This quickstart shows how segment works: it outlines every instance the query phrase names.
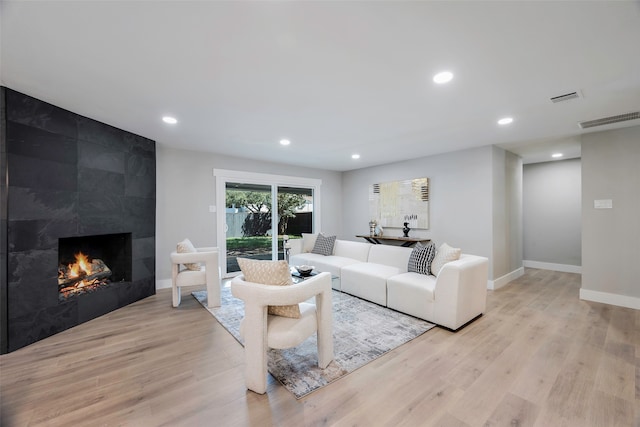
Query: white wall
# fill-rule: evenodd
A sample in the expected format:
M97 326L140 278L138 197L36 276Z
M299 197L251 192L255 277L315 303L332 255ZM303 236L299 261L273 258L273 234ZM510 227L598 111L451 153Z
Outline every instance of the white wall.
M341 208L342 180L341 173L244 159L210 153L173 149L158 143L156 153L157 175L156 238L156 281L165 281L171 278L169 255L175 249L176 243L187 237L197 246L216 246L217 239L216 228L216 214L209 212L209 205L216 205L215 179L213 175L213 168L321 179L321 209L322 231L338 234L342 232Z
M523 274L522 257L522 159L517 155L494 146L492 150L492 244L493 278L498 280L494 287L500 287L517 277Z
M524 254L525 266L580 273L582 244L581 239L581 159L570 159L524 165L523 174L523 188Z
M513 194L520 191L519 182L506 184L505 179L518 179L517 167L512 166L518 164L519 158L496 147L487 146L346 172L343 175L343 200L342 215L344 219L342 239L357 240L355 234L368 234L368 188L373 183L424 177L430 178L430 230L411 230L410 236L429 238L439 245L445 242L453 246L462 248L463 252L489 257L490 261L489 279L509 273L511 266L521 267L521 259L512 261L510 251L515 248L516 258L521 251L521 236L507 236L512 226L510 220L520 215L512 203L519 204L518 200L514 201ZM494 211L493 194L495 185L500 188L501 210L500 217L494 222ZM385 234L401 236L401 229L385 229ZM504 242L499 250L493 251L494 237ZM503 171L494 175L494 167ZM513 234L518 233L518 224Z
M640 309L640 130L640 126L583 135L582 143L582 286L580 294L581 298ZM613 209L594 209L594 200L611 199L613 205Z

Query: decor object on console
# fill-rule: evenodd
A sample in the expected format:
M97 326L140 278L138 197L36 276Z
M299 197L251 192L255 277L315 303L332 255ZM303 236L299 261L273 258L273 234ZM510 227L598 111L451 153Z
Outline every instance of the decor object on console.
M247 388L260 394L266 393L267 383L267 348L284 349L298 346L310 336L317 333L318 366L323 369L327 367L333 359L331 275L327 273L321 273L291 286L275 286L247 281L244 275L236 276L231 282L231 291L234 296L244 301L245 307L245 315L240 328L240 333L244 340L245 352L245 380ZM287 305L299 304L301 314L299 319L271 315L267 315L267 307ZM315 297L315 305L303 302ZM287 266L286 273L291 281L289 268Z
M197 286L206 285L207 290L209 297L208 301L209 307L220 306L220 275L218 249L217 247L207 247L195 248L189 239L185 239L177 245L177 250L171 253L170 257L172 265L172 301L173 307L178 307L181 300L181 287L186 286ZM182 269L180 265L186 266Z
M326 271L339 278L340 290L390 308L409 314L450 329L456 330L485 312L486 306L488 271L488 258L462 253L458 260L447 262L441 268L437 276L407 271L412 248L339 240L335 242L333 255L325 256L302 251L305 243L293 240L291 259L292 264L314 264L319 271Z
M384 183L376 183L371 185L369 189L369 204L370 218L378 218L378 225L383 227L402 228L403 222L407 222L410 227L416 229L429 229L429 179L425 177Z
M408 225L409 224L408 222L404 222L403 224L404 226L402 230L403 232L404 237L409 237L409 231L411 230Z

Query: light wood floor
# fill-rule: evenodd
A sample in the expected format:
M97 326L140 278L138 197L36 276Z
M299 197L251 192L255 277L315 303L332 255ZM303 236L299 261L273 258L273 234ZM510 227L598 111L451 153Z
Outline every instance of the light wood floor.
M489 292L487 314L456 334L438 327L343 378L298 401L271 377L268 393L262 396L245 390L243 380L243 348L185 291L181 307L171 309L171 296L168 290L12 353L0 357L1 426L77 426L82 425L169 426L469 426L640 426L640 311L579 300L580 275L527 269L524 276L498 291Z

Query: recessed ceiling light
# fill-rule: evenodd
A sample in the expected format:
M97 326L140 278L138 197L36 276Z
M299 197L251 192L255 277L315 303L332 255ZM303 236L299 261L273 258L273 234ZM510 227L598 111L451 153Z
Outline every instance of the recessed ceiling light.
M168 124L175 124L177 123L177 119L173 117L169 116L166 116L162 117L163 122L167 123Z
M563 156L563 154L561 153L555 153L550 157L555 158L559 158Z
M453 76L454 75L450 72L448 71L444 71L437 74L433 77L433 81L438 84L441 84L446 83L452 80Z
M281 141L280 139L280 144L284 146L290 145L290 141L287 139L282 139Z
M360 157L360 155L358 154L352 154L351 158L354 159L359 159Z
M513 122L513 118L509 117L507 117L499 119L497 123L500 125L505 125L509 124Z

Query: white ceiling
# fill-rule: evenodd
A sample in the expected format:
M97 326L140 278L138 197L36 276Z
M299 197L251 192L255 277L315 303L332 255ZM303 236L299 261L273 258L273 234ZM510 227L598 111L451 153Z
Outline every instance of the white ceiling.
M580 156L578 122L640 110L640 10L639 1L440 1L287 1L1 1L1 27L0 78L2 85L170 146L342 171L494 143L522 155L526 162L550 160L549 154L559 148L569 157ZM446 69L456 75L451 83L439 86L432 82L432 75ZM551 103L549 97L579 90L583 97L558 104ZM587 130L596 131L640 124L635 120ZM169 113L180 120L176 126L165 125L160 118ZM507 127L497 127L496 120L511 115L515 121ZM288 137L292 145L283 148L277 141ZM361 153L360 160L351 160L351 153Z

